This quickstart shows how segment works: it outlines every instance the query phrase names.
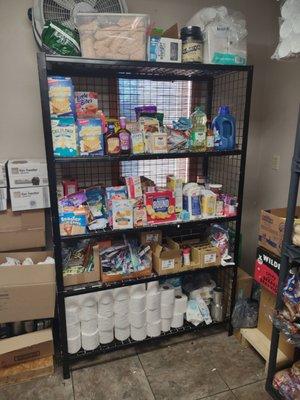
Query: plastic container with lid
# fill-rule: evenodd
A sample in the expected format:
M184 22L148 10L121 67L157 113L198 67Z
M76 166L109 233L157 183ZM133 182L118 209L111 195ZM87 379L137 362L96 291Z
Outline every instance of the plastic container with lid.
M181 29L182 49L182 63L189 62L203 62L203 36L200 27L196 26L188 26Z
M107 13L78 13L76 17L76 21L80 37L82 57L101 59L120 60L138 60L142 61L146 60L147 36L147 31L149 23L149 16L145 14L129 14Z

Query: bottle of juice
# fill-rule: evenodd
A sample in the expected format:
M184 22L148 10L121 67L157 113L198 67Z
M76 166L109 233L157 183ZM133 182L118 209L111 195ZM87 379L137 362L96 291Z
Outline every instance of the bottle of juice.
M120 140L119 136L115 131L115 127L114 123L108 123L106 135L106 150L108 155L113 155L120 154L121 147L120 146Z
M212 126L214 133L215 150L221 151L228 150L234 150L236 145L236 124L235 119L230 113L229 106L220 106L218 114L213 120Z
M206 135L206 143L207 151L213 151L214 149L214 133L212 129L211 120L209 119L207 119L207 125L206 123L207 128Z
M206 151L206 126L207 118L205 112L204 112L202 107L196 107L195 111L193 112L191 116L192 124L192 128L190 136L190 150L198 152L202 152Z
M126 129L126 118L124 117L120 117L119 121L120 123L120 128L117 133L119 136L121 153L124 154L130 154L131 146L131 136L130 132Z

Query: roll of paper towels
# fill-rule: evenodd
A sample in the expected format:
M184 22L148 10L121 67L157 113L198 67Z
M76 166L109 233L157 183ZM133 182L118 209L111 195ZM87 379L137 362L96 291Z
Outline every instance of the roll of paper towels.
M172 318L174 310L174 305L173 303L171 304L161 304L161 318L168 318L166 319Z
M107 344L113 341L114 339L114 334L113 329L111 330L103 331L99 331L99 338L100 344Z
M114 307L114 313L127 314L129 311L129 300L127 299L124 299L120 300L115 300Z
M187 296L183 294L175 295L174 309L174 313L177 314L182 314L186 312L187 306Z
M87 321L91 319L96 319L98 314L97 303L92 304L94 305L88 306L82 306L80 310L80 320L83 321Z
M115 328L115 338L120 341L123 341L129 338L130 334L130 326L129 326L125 328Z
M114 317L113 315L109 317L102 316L98 316L98 329L102 331L109 331L113 329L114 325Z
M147 328L145 324L143 327L138 327L138 328L131 325L130 329L131 333L131 338L136 341L140 341L145 339L147 335Z
M160 308L161 300L161 292L157 291L158 292L147 292L146 301L146 305L148 310L154 310Z
M90 334L98 330L98 320L96 319L93 319L85 321L83 319L81 322L81 332L86 334Z
M171 326L172 318L162 318L161 321L161 330L164 332L166 332L170 330Z
M129 314L115 314L114 317L114 326L117 328L125 328L129 326L130 325L129 318Z
M146 285L147 284L144 283L140 284L132 285L130 288L130 296L132 296L138 294L145 294L146 290Z
M99 344L99 332L97 329L95 332L87 334L86 333L82 333L82 348L85 350L93 350L97 348Z
M173 286L169 284L165 284L161 286L160 285L161 299L161 304L173 304L174 302L175 294L175 290Z
M184 318L184 314L182 313L174 313L171 323L171 327L175 328L179 328L183 326Z
M68 339L70 338L74 338L80 336L81 332L80 323L78 322L79 323L71 324L67 324L66 327L67 331L67 335Z
M110 303L105 304L101 303L98 303L98 313L100 316L104 316L104 317L108 318L113 315L114 311L114 303L112 302Z
M68 344L68 353L73 354L77 353L80 350L81 346L81 335L79 335L77 336L72 338L68 338L67 342Z
M141 311L143 312L131 312L130 310L129 318L130 324L138 328L144 326L146 323L146 310Z
M79 323L80 319L79 318L79 306L71 304L71 305L66 306L65 314L66 316L66 323L71 325L74 324Z
M129 288L127 287L121 287L113 290L113 295L115 300L122 300L129 299Z
M161 320L159 320L154 323L148 323L147 326L147 335L150 337L156 337L160 335L161 333Z
M157 309L151 310L147 310L147 314L146 318L148 323L155 323L161 319L161 309L159 308Z
M144 293L142 294L136 294L132 296L131 296L130 300L129 305L130 312L141 312L145 310L146 308L146 294Z
M159 282L157 281L152 281L147 283L147 293L148 293L152 292L151 293L159 291Z
M108 304L113 303L113 291L111 290L105 290L101 292L100 291L98 303L104 304Z

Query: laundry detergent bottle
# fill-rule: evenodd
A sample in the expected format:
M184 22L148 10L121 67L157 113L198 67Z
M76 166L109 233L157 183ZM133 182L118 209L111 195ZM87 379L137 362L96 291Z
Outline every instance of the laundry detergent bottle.
M219 151L230 150L234 150L236 145L236 123L235 119L230 113L229 106L221 106L219 109L218 115L213 119L212 126L214 134L214 142L215 150Z

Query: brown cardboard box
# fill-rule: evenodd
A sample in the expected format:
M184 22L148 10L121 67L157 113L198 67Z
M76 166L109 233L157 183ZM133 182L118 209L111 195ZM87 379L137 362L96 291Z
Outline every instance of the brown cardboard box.
M153 256L152 255L153 263L153 267L158 275L163 275L175 273L182 271L182 257L181 250L169 247L163 247L159 244L152 244L152 248Z
M236 298L237 297L238 297L240 293L242 293L242 297L245 298L250 298L252 290L253 278L241 268L238 268L237 275Z
M47 264L39 265L35 264L33 265L0 267L0 323L37 319L54 317L55 299L55 264ZM52 252L44 251L40 252L0 253L0 264L5 262L7 256L15 258L22 261L29 256L35 263L45 260L47 256L52 256Z
M21 335L6 339L2 339L0 342L0 368L6 367L25 362L30 361L52 355L54 354L53 346L52 329L46 329L38 331Z
M0 251L5 251L25 249L41 247L45 247L45 219L44 210L37 210L17 212L12 212L10 208L4 212L0 212Z
M273 253L280 256L284 231L286 216L287 208L282 208L280 209L262 210L261 212L259 230L259 241L258 239L259 246L261 246ZM296 207L296 216L294 217L300 216L300 207Z
M161 244L162 242L162 232L159 230L152 230L154 231L149 231L141 232L140 235L140 243L143 244L157 243Z

